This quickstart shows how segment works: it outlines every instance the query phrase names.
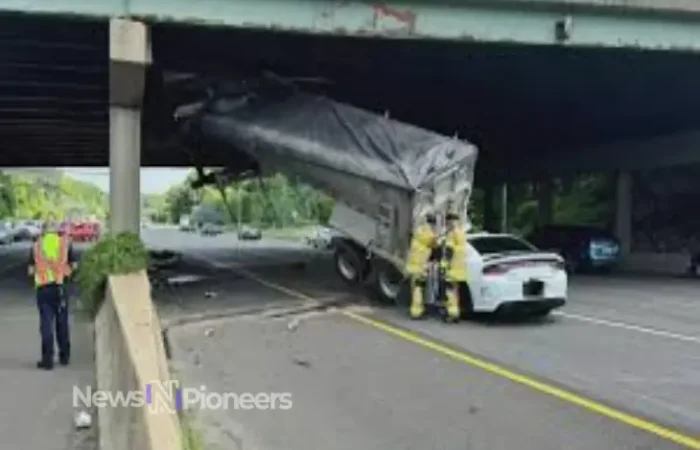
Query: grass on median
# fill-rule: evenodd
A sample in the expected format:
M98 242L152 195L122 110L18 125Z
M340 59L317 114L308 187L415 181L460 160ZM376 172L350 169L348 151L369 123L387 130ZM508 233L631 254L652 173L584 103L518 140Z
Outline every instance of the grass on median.
M180 420L183 436L182 434L183 444L183 450L205 450L205 442L202 434L194 425L194 417L183 412L180 416Z
M196 417L194 413L181 409L177 413L179 419L182 436L182 444L183 450L205 450L205 440L201 431L195 425L195 421ZM182 384L175 368L171 367L170 370L171 374L170 379L176 382L178 386L182 386Z
M87 250L81 259L76 276L76 280L83 303L93 318L97 313L104 299L106 284L108 276L135 273L148 268L148 253L145 246L136 233L120 233L115 235L108 234L102 237L99 242Z

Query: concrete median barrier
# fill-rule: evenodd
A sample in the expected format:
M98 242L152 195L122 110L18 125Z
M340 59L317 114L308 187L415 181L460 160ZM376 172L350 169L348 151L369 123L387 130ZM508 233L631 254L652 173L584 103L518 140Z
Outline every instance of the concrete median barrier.
M140 405L98 407L99 445L100 450L177 450L183 448L181 429L174 396L159 396L155 401L152 397L152 386L164 386L169 384L170 376L159 319L151 298L146 272L109 277L105 300L97 316L95 325L97 385L98 392L115 393L128 396L132 393L142 393Z
M620 267L621 271L630 273L672 276L678 276L686 274L690 261L690 255L682 253L663 253L641 252L636 252L627 256L623 261Z

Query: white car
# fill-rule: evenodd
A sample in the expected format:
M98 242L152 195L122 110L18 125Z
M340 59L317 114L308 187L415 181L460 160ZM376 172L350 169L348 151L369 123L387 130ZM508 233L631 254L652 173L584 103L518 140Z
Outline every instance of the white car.
M551 310L561 307L566 303L568 294L568 279L563 258L555 253L541 251L523 239L509 234L480 233L467 235L469 245L467 257L468 273L468 287L474 312L507 313L523 312L546 316Z
M463 300L462 308L467 316L470 312L507 314L514 313L526 313L532 315L545 316L554 309L561 307L567 302L568 279L563 258L556 253L541 251L523 239L510 234L475 233L467 235L468 248L466 257L467 269L467 290L460 293ZM407 280L392 270L379 271L373 291L381 302L406 305L410 296ZM340 257L336 254L336 270L346 282L351 283L356 276L356 270L349 275L343 270L347 267L345 256Z
M26 221L15 226L15 233L16 239L21 240L33 240L37 238L41 233L41 224L34 221Z
M2 245L6 245L10 244L15 241L14 240L14 234L13 234L11 229L4 223L0 223L0 244Z

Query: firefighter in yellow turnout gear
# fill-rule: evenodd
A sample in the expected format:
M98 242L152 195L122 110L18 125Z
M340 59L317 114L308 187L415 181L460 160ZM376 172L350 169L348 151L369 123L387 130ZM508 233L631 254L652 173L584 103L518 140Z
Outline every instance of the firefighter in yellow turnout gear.
M409 252L407 259L406 270L410 278L411 301L410 302L410 316L414 319L418 319L422 317L425 311L425 293L427 274L427 266L432 253L437 243L436 220L433 215L427 215L425 223L420 225L414 232L411 240Z
M456 214L450 213L446 217L446 231L443 244L445 249L442 262L445 275L445 282L446 306L447 318L452 321L458 321L461 314L459 290L461 284L466 283L467 279L466 251L467 247L466 234L466 227L459 221L459 217Z

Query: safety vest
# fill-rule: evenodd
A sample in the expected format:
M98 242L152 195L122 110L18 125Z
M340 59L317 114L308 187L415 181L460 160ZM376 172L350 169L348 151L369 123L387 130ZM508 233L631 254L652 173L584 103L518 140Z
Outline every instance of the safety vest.
M409 275L416 276L425 274L426 266L433 248L436 244L437 235L430 225L425 224L418 227L415 231L410 244L409 254L407 255L406 270Z
M467 282L467 271L466 254L467 250L466 229L461 225L454 228L452 231L448 232L445 241L445 246L451 249L451 255L446 272L446 277L449 282Z
M68 238L64 236L59 236L55 233L49 233L41 236L35 243L33 249L35 273L34 279L37 287L52 283L63 284L66 277L71 276L71 270L68 260L68 255L69 245Z

